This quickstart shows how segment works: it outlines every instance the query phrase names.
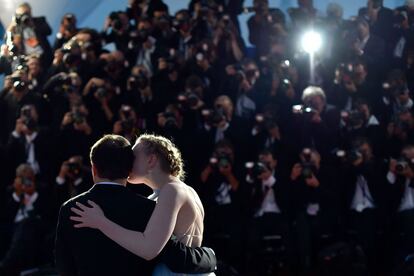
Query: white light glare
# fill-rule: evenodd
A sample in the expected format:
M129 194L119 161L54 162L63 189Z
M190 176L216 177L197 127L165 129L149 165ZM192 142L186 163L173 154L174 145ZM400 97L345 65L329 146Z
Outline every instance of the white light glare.
M301 42L302 49L309 54L313 54L318 51L319 51L322 45L322 38L320 34L314 31L307 31L303 36Z

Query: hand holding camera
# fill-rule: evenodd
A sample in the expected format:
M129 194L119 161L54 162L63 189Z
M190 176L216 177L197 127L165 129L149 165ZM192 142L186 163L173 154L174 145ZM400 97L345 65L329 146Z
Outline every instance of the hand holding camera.
M19 198L24 192L22 180L22 178L20 177L16 177L14 180L13 186L14 190L14 192Z
M291 173L290 178L292 181L296 181L302 174L302 165L300 163L296 163L293 167Z
M24 134L28 133L28 129L24 122L24 119L22 118L20 118L16 120L16 124L15 129L16 133L18 133L20 135L26 135Z
M305 178L306 185L307 184L309 187L316 188L320 186L320 182L319 181L313 173L309 176L311 177Z

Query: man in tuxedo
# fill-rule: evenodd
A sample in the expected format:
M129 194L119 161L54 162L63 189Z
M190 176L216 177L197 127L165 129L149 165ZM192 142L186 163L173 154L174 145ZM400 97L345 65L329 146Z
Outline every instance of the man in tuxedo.
M143 232L155 206L155 202L137 195L126 188L127 178L132 169L134 157L130 143L125 138L115 135L107 135L102 138L92 147L90 155L95 185L88 191L64 203L60 210L55 243L56 255L56 264L58 272L62 275L143 275L150 275L154 264L161 262L165 264L174 272L191 273L201 273L213 271L217 262L211 249L205 248L188 248L176 241L169 241L158 257L151 262L147 262L143 259L122 248L98 231L91 229L75 229L69 218L71 214L70 208L75 206L75 201L84 204L90 199L100 205L108 218L128 229Z

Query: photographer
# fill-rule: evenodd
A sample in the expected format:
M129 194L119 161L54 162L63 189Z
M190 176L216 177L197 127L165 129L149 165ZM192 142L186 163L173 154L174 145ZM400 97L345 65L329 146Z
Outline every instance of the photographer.
M137 117L136 113L131 106L127 105L122 105L119 111L118 116L118 120L114 124L112 133L119 135L121 135L133 143L140 131L143 127L144 122L141 122L141 127L139 124L140 122Z
M32 12L31 7L27 2L19 5L13 18L12 22L7 29L7 33L5 39L11 53L15 56L35 54L41 56L42 63L42 67L45 68L50 64L52 51L47 38L52 32L51 28L46 21L45 17L32 17Z
M147 126L153 129L155 126L156 114L162 111L166 106L162 107L157 103L161 101L162 95L156 97L152 88L153 84L148 72L145 67L141 66L135 66L131 69L131 73L126 82L126 92L122 96L121 101L125 104L129 104L133 107L139 118L142 118ZM162 91L162 93L166 93L166 91Z
M246 161L248 152L244 147L249 138L249 124L242 118L234 114L234 107L232 102L228 96L223 95L216 98L213 110L205 110L208 112L204 112L204 126L199 130L197 142L198 146L206 151L199 153L206 159L209 153L210 153L217 142L223 139L229 140L234 146L237 157L236 159L240 166Z
M217 55L219 64L220 63L218 67L223 70L226 66L230 64L234 64L241 61L244 55L244 43L239 34L237 30L235 25L228 14L224 14L218 23L213 37L213 42L217 49Z
M341 136L342 141L341 144L345 147L350 146L346 144L358 137L366 137L372 142L373 148L374 153L378 156L383 156L384 152L383 148L385 140L385 132L383 127L380 123L376 116L372 114L371 109L367 101L360 99L355 102L353 110L341 112L342 137Z
M410 144L414 139L414 119L413 115L411 111L406 109L403 109L397 112L396 118L388 123L387 128L387 137L385 148L388 152L389 156L397 156L401 152L403 144Z
M320 154L314 149L304 148L300 155L300 162L294 164L291 170L289 181L291 192L291 206L295 229L296 250L298 250L299 264L305 271L311 267L313 256L320 248L324 236L335 237L338 231L339 215L339 206L338 201L340 193L337 185L334 179L335 172L333 167L329 167L323 163Z
M129 21L128 15L124 12L120 11L111 12L109 16L105 19L103 30L101 34L104 44L115 43L116 49L125 53L128 51L128 46L130 34L131 27Z
M60 145L59 155L58 159L60 163L64 161L73 156L81 155L86 161L88 157L88 150L93 143L96 135L89 123L89 111L84 104L81 103L76 105L71 106L70 112L68 112L65 114L61 123L60 131L58 132L57 139Z
M379 109L381 105L381 101L379 93L380 87L372 80L368 79L369 73L366 64L360 60L352 63L342 63L337 66L335 73L335 78L332 86L329 90L328 97L328 102L336 106L340 109L349 111L350 110L355 109L355 102L359 99L363 99L370 103L375 113L379 112Z
M177 49L178 55L184 59L184 60L188 60L191 56L192 49L195 43L194 39L192 35L192 29L191 18L190 14L188 10L179 10L175 15L173 23L174 28L177 30L176 34L173 40L174 41L173 48Z
M46 74L41 66L41 61L39 57L37 56L29 56L27 59L28 75L29 85L31 90L36 93L40 94L42 88L45 81Z
M71 107L77 104L82 101L82 96L81 92L82 81L79 75L73 72L69 74L62 72L50 78L46 83L43 88L44 97L48 99L52 110L52 125L53 129L59 129L63 118L65 113L69 111Z
M1 130L2 132L1 137L4 142L8 140L6 139L15 127L16 119L16 114L19 114L21 107L27 104L35 105L39 116L39 121L41 125L46 125L50 119L48 115L49 108L47 102L37 94L30 91L28 76L26 72L27 71L19 70L13 73L10 78L10 87L9 92L0 98L0 114L5 123L3 128Z
M175 102L182 88L182 81L180 78L180 67L176 61L176 51L171 48L170 53L167 57L162 57L158 59L158 66L155 75L152 77L151 82L157 103L158 108L163 109L169 104Z
M414 240L411 235L414 229L414 190L413 186L414 172L413 170L414 146L410 145L406 145L402 150L400 159L390 159L389 169L387 175L387 180L390 185L392 185L392 198L390 198L392 204L391 208L393 219L393 232L395 236L393 238L396 244L395 248L403 251L401 252L395 252L397 256L405 256L412 253L412 248L414 248Z
M333 106L326 103L326 97L324 92L320 87L310 86L303 91L302 99L303 105L299 105L293 106L293 111L294 115L292 123L289 127L287 140L292 147L298 152L305 147L314 147L321 155L323 159L329 157L331 150L338 146L339 141L340 115L338 110Z
M278 167L278 161L270 150L265 149L260 152L258 156L258 162L249 162L245 164L248 171L246 178L246 190L247 196L246 201L250 208L247 209L248 214L248 245L249 249L248 258L249 262L247 265L250 272L254 271L255 265L259 261L257 256L260 252L263 236L282 235L282 243L289 251L289 240L288 236L289 232L289 206L290 194L289 189L283 175Z
M27 164L22 164L17 167L12 190L7 199L6 206L3 206L3 217L2 224L10 229L10 232L6 233L11 239L6 243L7 251L0 262L0 275L17 275L22 271L45 263L51 260L52 241L47 239L47 235L52 231L52 215L53 211L47 193L37 189L38 181L31 166Z
M115 112L119 109L119 104L117 100L116 92L114 88L111 83L107 80L98 78L91 78L84 88L83 93L83 97L85 101L85 105L89 111L89 118L91 125L96 133L98 135L112 130L112 124L114 117Z
M62 163L59 173L55 180L56 184L55 188L56 190L56 194L57 206L61 206L61 204L69 199L78 195L86 191L92 187L93 181L90 176L89 168L85 167L83 163L83 158L80 156L73 156L67 160Z
M36 107L33 105L26 105L21 108L19 117L16 122L14 131L10 134L7 146L9 165L11 170L15 170L19 164L26 163L31 166L38 179L48 183L50 176L52 165L55 159L51 134L48 128L43 127L39 127L39 116Z
M355 33L351 33L350 42L349 57L352 61L352 59L360 59L367 64L368 70L374 79L381 76L385 71L385 66L388 65L388 60L385 60L386 54L385 44L383 39L375 35L370 32L370 26L368 22L363 18L359 18L356 22Z
M369 269L373 272L377 267L376 261L379 256L378 240L381 232L387 222L386 213L386 205L387 187L385 184L385 179L386 169L383 163L374 156L370 142L364 138L357 138L351 142L351 150L346 153L340 177L342 181L342 191L343 199L346 228L349 233L354 235L355 240L362 248L367 257Z
M56 35L56 37L53 48L54 51L60 48L72 38L78 31L79 30L77 26L77 19L75 15L71 13L67 13L62 17L61 22L59 29L59 31Z
M256 47L256 55L260 57L261 56L265 56L269 52L270 38L272 18L269 13L269 5L268 0L253 0L253 7L255 14L250 17L247 22L249 33L249 42Z
M201 185L200 192L203 203L206 207L205 212L205 241L219 251L223 250L221 256L233 264L241 257L239 253L241 242L241 232L240 195L239 191L240 185L240 171L235 165L234 153L233 146L226 139L218 142L215 146L213 154L201 174ZM230 243L228 247L224 248L224 243Z

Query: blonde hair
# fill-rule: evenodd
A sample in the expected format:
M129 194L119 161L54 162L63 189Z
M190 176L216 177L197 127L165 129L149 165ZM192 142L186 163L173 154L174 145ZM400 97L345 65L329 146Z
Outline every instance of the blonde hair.
M142 134L137 140L135 144L142 143L145 149L146 154L154 154L158 156L160 162L160 166L163 171L172 175L178 178L183 181L185 177L184 164L180 150L176 146L172 141L165 137L156 135L148 134Z

